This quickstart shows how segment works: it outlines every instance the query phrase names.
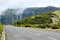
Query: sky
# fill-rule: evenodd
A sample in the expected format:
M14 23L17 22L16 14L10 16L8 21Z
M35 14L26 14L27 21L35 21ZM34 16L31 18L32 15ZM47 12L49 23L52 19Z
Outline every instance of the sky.
M0 0L0 15L2 12L3 11L9 8L15 9L13 8L21 8L34 7L40 7L53 6L60 7L60 0Z

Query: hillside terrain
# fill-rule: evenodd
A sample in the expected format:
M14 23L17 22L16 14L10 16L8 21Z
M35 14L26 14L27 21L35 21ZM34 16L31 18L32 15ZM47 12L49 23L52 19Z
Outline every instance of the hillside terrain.
M23 13L23 18L33 15L35 15L46 12L52 12L56 10L60 10L60 8L51 6L47 6L49 7L42 7L40 8L38 7L26 8Z
M23 26L28 27L35 27L35 26L39 27L43 26L43 28L48 27L49 28L50 27L56 27L60 28L59 22L60 24L60 17L59 19L60 15L59 17L60 13L59 11L60 11L60 10L56 10L57 11L50 12L46 12L36 15L25 18L21 20L20 20L13 25L20 26L21 26L25 27ZM52 18L53 18L53 19L52 20ZM34 26L31 26L32 25ZM52 26L52 25L53 25L54 26Z
M33 16L33 15L43 14L44 16L41 17L44 17L46 12L52 12L56 10L60 10L60 8L57 7L48 6L48 7L41 7L41 8L38 8L38 7L31 7L31 8L27 8L23 10L22 9L7 9L7 10L5 10L4 12L2 12L2 15L0 15L0 21L2 24L12 24L22 19L27 18L27 17ZM48 13L47 14L45 18L45 19L44 18L38 19L39 21L41 21L41 22L39 22L40 23L42 22L42 20L47 20L48 22L50 23L51 20L50 17L47 17ZM32 22L30 22L31 20L34 20L36 22L36 24L38 24L38 22L36 22L37 18L34 19L31 19L30 21L27 22L33 23ZM46 23L45 21L43 21L44 22ZM40 17L41 15L39 15ZM48 20L50 20L49 22ZM36 19L36 20L35 19ZM34 23L34 22L33 22Z
M20 14L20 11L18 9L8 9L2 13L2 15L0 16L1 18L0 18L2 24L13 24L15 22L21 19L22 16L21 15L23 14ZM18 11L19 11L19 12ZM19 13L19 14L18 14Z

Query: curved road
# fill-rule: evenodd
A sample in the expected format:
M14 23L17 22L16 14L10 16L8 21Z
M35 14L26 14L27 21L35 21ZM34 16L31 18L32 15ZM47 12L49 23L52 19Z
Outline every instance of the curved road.
M6 36L6 40L60 40L60 33L56 32L51 32L44 30L46 31L35 29L27 28L23 28L11 26L4 26Z

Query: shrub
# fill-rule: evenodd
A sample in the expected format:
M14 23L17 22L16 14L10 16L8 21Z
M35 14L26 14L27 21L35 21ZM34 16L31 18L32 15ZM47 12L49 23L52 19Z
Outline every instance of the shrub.
M40 25L38 24L32 24L31 26L34 28L40 28Z
M26 24L25 27L31 27L31 25L30 24Z
M3 27L1 23L0 24L0 39L2 36Z
M2 32L0 32L0 39L2 36Z
M3 27L1 23L0 25L0 32L4 31L3 30Z
M47 29L48 28L51 28L51 25L50 24L46 24Z
M59 29L59 28L58 24L53 24L52 27L52 29Z
M52 27L52 29L60 29L57 27Z
M45 28L47 27L43 24L40 24L39 27L41 28Z

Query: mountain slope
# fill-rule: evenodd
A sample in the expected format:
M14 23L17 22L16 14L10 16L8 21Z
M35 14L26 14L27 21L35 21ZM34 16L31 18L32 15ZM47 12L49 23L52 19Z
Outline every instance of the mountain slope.
M23 13L23 18L33 15L34 15L46 12L51 12L56 10L60 10L60 8L49 6L47 7L43 7L39 8L37 7L33 8L35 7L30 8L26 8Z
M17 22L16 21L17 25L24 24L44 24L48 23L48 24L52 23L51 16L52 12L47 12L33 16L28 17L24 19L20 20Z
M23 14L19 14L19 16L17 11L20 11L17 9L8 9L4 12L2 13L4 14L2 14L0 19L2 24L12 24L17 21L21 19L21 15Z
M38 7L26 8L25 10L19 9L8 9L4 11L6 12L3 12L1 16L0 17L1 17L0 20L2 24L12 24L18 21L19 19L20 21L23 17L23 19L30 16L39 14L43 14L44 12L52 12L56 10L60 10L60 8L49 6L48 7L44 7L38 8ZM32 20L37 21L35 19ZM46 13L48 14L50 13ZM41 20L40 19L40 21L41 21Z
M41 14L36 15L28 17L24 19L20 20L14 24L20 25L23 24L23 25L30 24L34 24L32 25L37 24L49 24L53 23L53 21L54 19L54 24L56 24L60 23L60 10L55 10L57 11L49 12L45 12ZM52 18L53 18L53 19L52 19Z

